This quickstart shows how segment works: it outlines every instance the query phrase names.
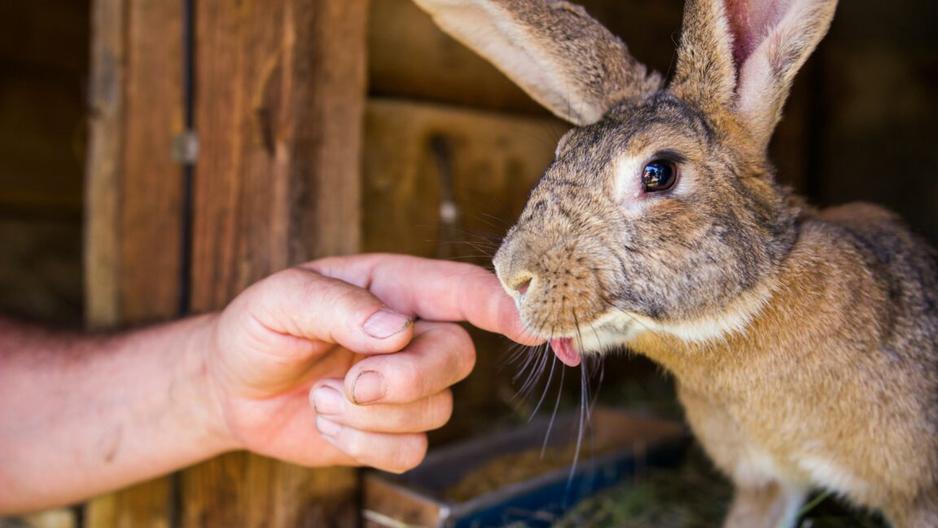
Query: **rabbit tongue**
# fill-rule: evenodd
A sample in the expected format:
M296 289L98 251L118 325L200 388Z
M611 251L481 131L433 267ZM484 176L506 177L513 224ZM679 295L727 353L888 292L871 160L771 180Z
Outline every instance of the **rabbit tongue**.
M556 356L566 365L571 367L575 367L579 365L581 361L580 353L574 347L572 338L560 338L550 340L550 345Z

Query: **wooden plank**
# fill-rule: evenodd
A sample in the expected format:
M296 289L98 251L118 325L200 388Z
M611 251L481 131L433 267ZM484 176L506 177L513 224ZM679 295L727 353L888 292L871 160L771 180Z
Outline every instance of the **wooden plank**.
M87 317L90 327L108 327L176 317L180 273L181 207L181 174L179 165L172 160L172 138L182 130L183 108L181 81L181 2L97 0L94 5L94 20L91 142L89 151L87 197ZM161 477L92 501L86 507L86 525L90 527L167 527L170 520L171 479Z
M355 251L359 244L359 150L365 86L365 2L338 2L330 0L278 0L264 3L229 0L207 0L197 3L197 122L201 146L196 171L192 306L197 311L217 309L253 281L290 264L318 256ZM183 526L353 526L356 522L356 473L347 469L306 470L244 453L233 453L183 472Z
M23 519L25 525L31 528L75 528L77 524L76 518L74 510L67 508L58 509L42 512L27 516ZM4 522L0 519L0 526Z
M122 230L121 242L120 315L124 323L137 323L176 316L179 292L182 182L180 165L173 157L173 139L184 131L184 107L182 83L183 60L182 41L183 1L132 0L128 5L128 36L123 158L124 175L121 187L121 205L119 223Z
M457 239L446 241L461 244L461 238L470 236L498 241L521 211L529 191L552 159L556 141L570 126L553 118L527 117L464 109L457 107L379 98L371 98L367 107L365 126L366 140L363 161L363 199L365 204L363 222L363 248L367 251L397 251L429 257L438 256L443 250L439 238L443 231L440 209L443 184L433 143L436 137L448 143L452 177L451 190L459 210ZM464 245L458 256L464 258L478 252ZM479 255L477 262L485 264L490 255Z
M371 98L366 111L366 135L363 168L363 248L367 251L388 251L474 262L487 267L501 238L520 213L530 190L552 159L556 142L569 126L559 120L492 113L447 106ZM517 388L511 384L512 369L503 369L509 343L502 337L474 331L478 353L477 372L456 387L455 410L452 422L431 436L431 442L447 441L489 428L508 409L503 400L508 400Z
M85 228L86 246L85 274L86 280L86 316L90 326L113 326L118 321L118 233L117 229L123 126L124 30L124 2L120 0L95 0L92 17L91 74L89 101L90 110L89 127L90 136L87 161L86 208L94 213L87 215Z

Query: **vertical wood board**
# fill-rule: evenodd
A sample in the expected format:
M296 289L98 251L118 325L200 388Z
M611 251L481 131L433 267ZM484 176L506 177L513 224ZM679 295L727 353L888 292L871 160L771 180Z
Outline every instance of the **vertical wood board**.
M97 0L94 5L91 138L87 174L86 276L87 280L87 320L90 327L107 328L176 317L180 272L181 208L181 168L172 158L173 137L182 131L183 104L181 83L182 57L181 45L182 3L135 0ZM165 476L90 501L86 507L85 524L90 527L169 527L171 506L171 480Z
M352 252L359 247L359 152L365 83L365 19L368 3L321 0L278 0L264 3L209 0L197 3L197 123L201 150L196 169L192 306L195 311L219 309L250 283L287 266L319 256ZM183 472L183 526L348 526L356 523L355 494L357 479L353 469L308 470L245 453L231 453Z

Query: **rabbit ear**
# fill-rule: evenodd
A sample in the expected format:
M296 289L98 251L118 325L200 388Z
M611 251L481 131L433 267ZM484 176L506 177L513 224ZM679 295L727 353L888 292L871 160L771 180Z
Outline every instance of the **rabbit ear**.
M763 148L767 145L776 125L796 74L827 32L836 8L837 0L688 0L676 74L671 86L673 92L683 98L695 101L708 113L728 110L736 114Z
M557 0L414 0L420 7L429 13L441 28L491 62L536 100L558 116L580 126L596 122L616 103L629 98L646 96L659 90L662 84L661 77L630 56L625 45L578 6Z

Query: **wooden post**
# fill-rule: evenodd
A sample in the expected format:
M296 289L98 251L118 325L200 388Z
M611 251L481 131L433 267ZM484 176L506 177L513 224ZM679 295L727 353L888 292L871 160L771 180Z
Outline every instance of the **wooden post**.
M105 328L175 317L180 281L181 200L181 166L172 159L173 138L183 131L182 66L181 38L182 2L155 2L123 0L96 0L93 5L92 70L90 95L91 117L86 192L86 310L89 327ZM166 527L170 520L171 479L161 478L88 502L86 527Z
M197 10L197 74L196 125L201 143L195 178L192 305L195 312L220 308L251 282L279 269L317 256L353 252L359 247L359 151L365 87L365 30L366 2L327 0L277 0L263 3L228 0L202 0ZM358 515L354 504L357 475L348 469L308 470L238 452L185 471L181 483L183 526L239 526L243 527L354 526Z

